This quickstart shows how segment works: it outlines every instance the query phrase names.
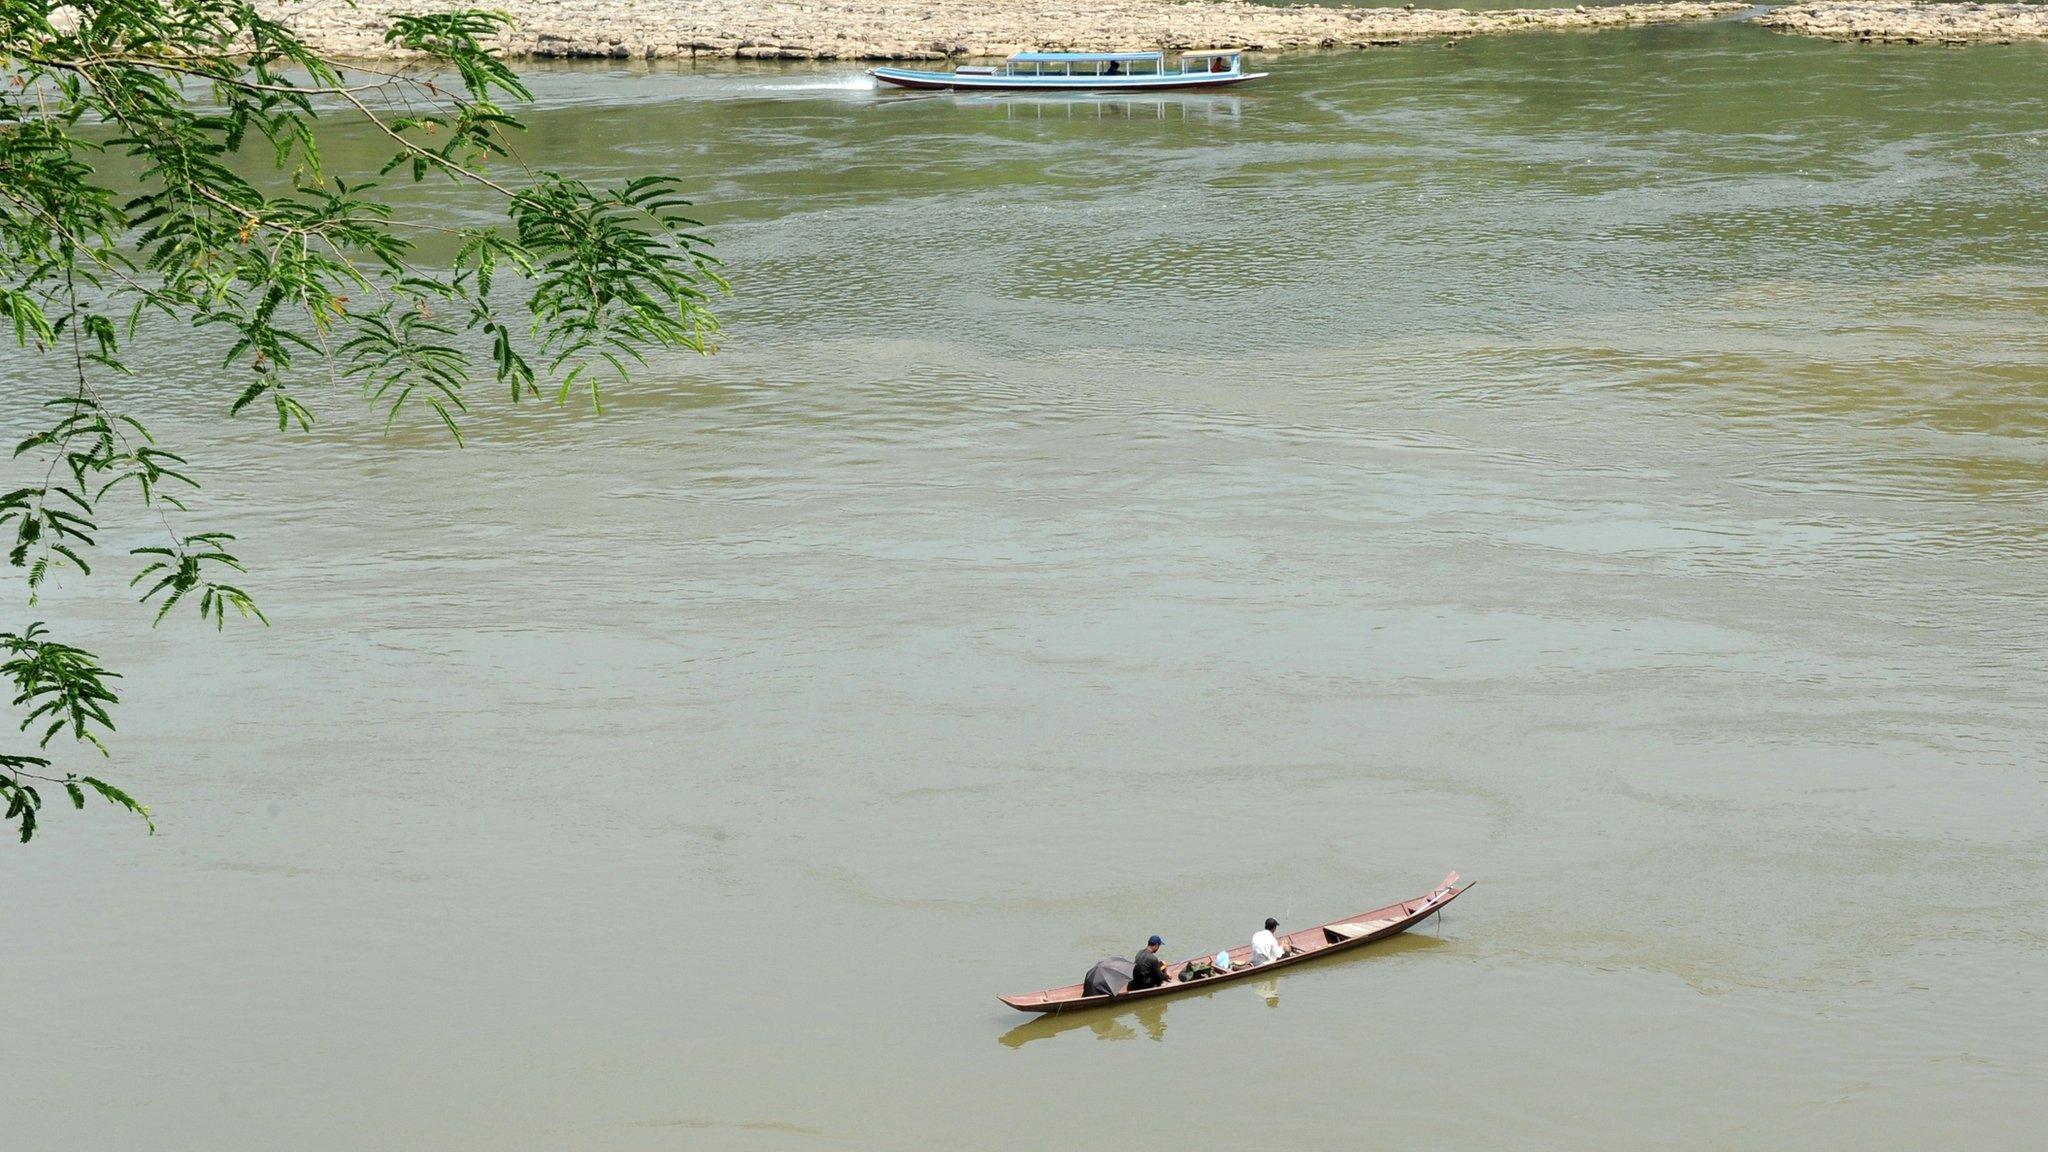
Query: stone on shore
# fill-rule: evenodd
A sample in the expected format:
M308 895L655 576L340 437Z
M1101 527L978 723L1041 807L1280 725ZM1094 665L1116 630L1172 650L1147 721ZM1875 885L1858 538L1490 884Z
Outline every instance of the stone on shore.
M924 60L1004 56L1019 50L1106 50L1234 46L1260 50L1392 46L1411 40L1515 31L1613 27L1714 19L1751 7L1733 0L1694 0L1500 11L1274 6L1235 0L1104 0L1084 6L1052 0L496 0L361 0L352 6L325 0L258 0L263 12L292 26L318 50L344 58L391 56L383 38L391 14L484 6L508 13L513 22L496 47L511 56L655 59L676 56L806 59Z
M2048 5L2012 3L1913 3L1900 0L1818 0L1778 8L1756 18L1759 25L1783 31L1850 42L1898 44L1962 44L2048 38Z

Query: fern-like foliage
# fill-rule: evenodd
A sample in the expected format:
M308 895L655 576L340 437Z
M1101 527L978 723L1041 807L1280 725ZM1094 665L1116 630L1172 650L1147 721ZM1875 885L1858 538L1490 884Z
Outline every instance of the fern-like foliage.
M40 394L16 402L45 415L14 447L15 465L38 477L0 494L0 548L32 607L58 576L94 574L107 501L132 500L161 534L129 551L131 584L158 624L184 604L218 628L231 617L263 622L229 532L188 523L201 472L150 433L148 414L124 403L125 347L144 320L185 326L220 349L221 410L230 417L260 411L283 433L311 429L322 390L346 383L391 423L424 416L460 443L470 384L482 375L519 399L588 397L601 406L600 378L617 383L654 351L709 352L718 327L707 303L727 287L676 176L644 175L606 188L511 162L516 107L532 94L492 47L508 18L469 10L394 18L387 40L414 55L384 69L329 60L247 0L0 0L0 338L47 362ZM117 678L85 651L55 642L39 622L0 637L33 753L0 754L0 803L24 840L35 834L43 787L62 787L77 805L90 793L148 819L147 810L111 783L53 768L46 749L58 735L104 756ZM378 182L446 180L496 204L496 223L456 229L453 256L431 265L414 248L419 222L400 218ZM374 171L331 172L319 149L322 127L337 120L368 127L389 149Z

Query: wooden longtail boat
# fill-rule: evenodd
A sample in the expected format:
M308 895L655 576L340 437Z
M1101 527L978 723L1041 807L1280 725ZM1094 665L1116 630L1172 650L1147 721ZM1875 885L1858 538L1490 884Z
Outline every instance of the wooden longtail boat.
M1138 91L1228 87L1268 75L1242 71L1242 48L1184 52L1170 65L1163 52L1018 52L999 65L961 65L949 73L879 66L868 70L868 75L884 83L904 88L1000 91Z
M1459 885L1459 875L1453 871L1432 893L1278 937L1290 954L1279 960L1253 967L1250 944L1231 949L1229 971L1183 983L1177 978L1191 960L1177 961L1166 966L1167 982L1154 988L1103 995L1086 995L1081 983L1014 996L1000 997L1003 1003L1022 1012L1059 1013L1112 1005L1120 1006L1147 999L1205 988L1256 974L1265 976L1294 965L1342 952L1402 933L1437 913L1472 885ZM1194 959L1214 959L1212 954Z

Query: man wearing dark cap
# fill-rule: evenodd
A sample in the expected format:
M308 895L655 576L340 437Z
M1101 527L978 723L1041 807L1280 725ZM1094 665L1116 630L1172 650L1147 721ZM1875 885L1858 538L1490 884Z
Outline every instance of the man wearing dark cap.
M1146 947L1136 954L1133 964L1133 976L1126 990L1135 991L1160 986L1166 982L1165 964L1158 957L1159 949L1163 943L1162 938L1155 934L1149 937Z

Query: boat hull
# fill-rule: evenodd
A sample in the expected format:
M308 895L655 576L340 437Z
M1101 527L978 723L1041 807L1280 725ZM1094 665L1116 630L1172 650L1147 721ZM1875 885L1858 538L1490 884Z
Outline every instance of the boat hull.
M1054 76L974 75L875 67L867 73L878 81L903 88L929 90L1018 91L1138 92L1228 87L1269 75L1265 73L1179 74L1110 77L1098 76Z
M1303 951L1263 965L1249 965L1249 946L1231 950L1232 970L1218 975L1182 983L1176 977L1189 961L1178 961L1167 966L1168 983L1149 989L1097 996L1078 995L1079 984L999 999L1011 1008L1029 1013L1062 1013L1129 1004L1183 992L1199 990L1256 975L1264 977L1298 964L1345 952L1403 933L1437 913L1473 885L1457 885L1455 872L1434 893L1286 935L1283 940ZM1371 924L1370 929L1339 940L1331 930Z

